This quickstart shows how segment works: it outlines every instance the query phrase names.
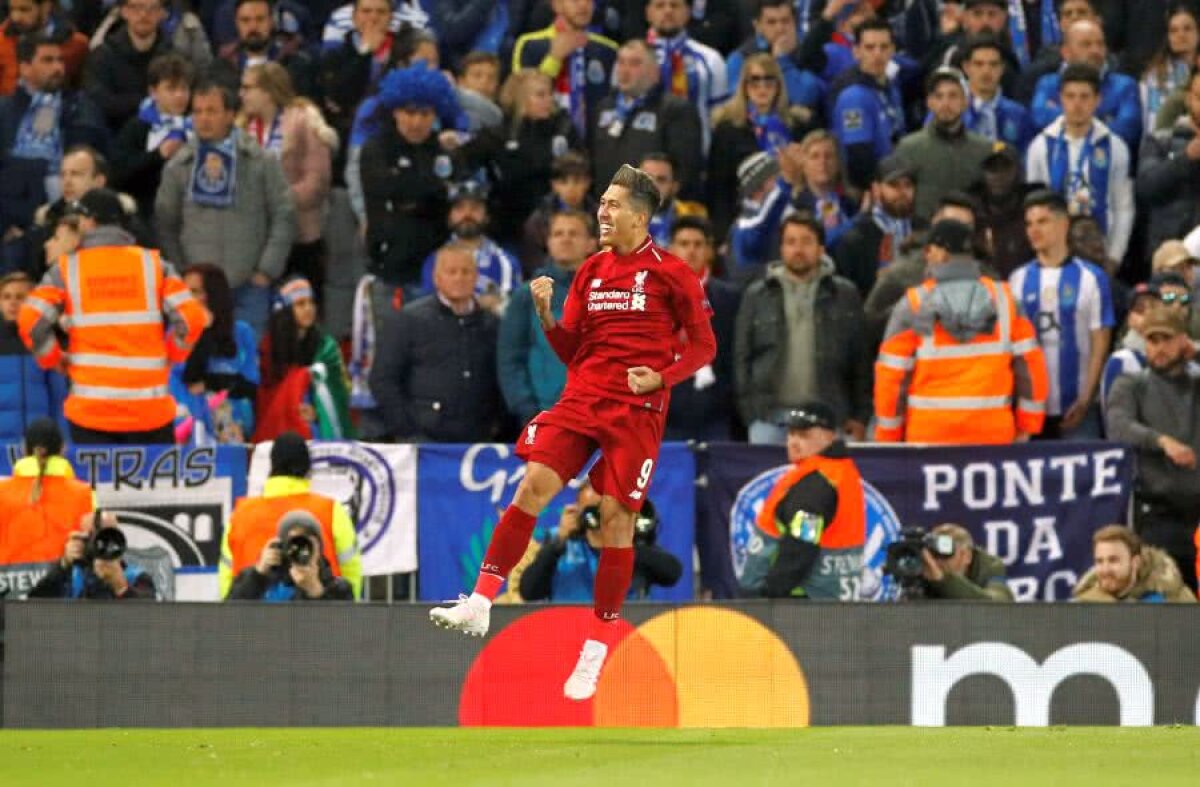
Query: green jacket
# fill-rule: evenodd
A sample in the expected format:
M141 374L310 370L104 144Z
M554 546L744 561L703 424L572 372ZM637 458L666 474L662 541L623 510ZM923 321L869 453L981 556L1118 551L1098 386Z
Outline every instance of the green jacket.
M916 169L915 217L928 221L936 209L937 201L951 191L966 191L982 177L982 163L994 150L993 143L985 137L969 131L950 138L939 134L931 123L920 130L904 137L897 145L896 154L904 158Z
M1014 601L1013 596L1005 581L1006 572L1003 562L998 558L974 546L972 559L965 575L949 572L944 572L944 578L938 582L926 581L929 592L928 597L942 599L992 601Z

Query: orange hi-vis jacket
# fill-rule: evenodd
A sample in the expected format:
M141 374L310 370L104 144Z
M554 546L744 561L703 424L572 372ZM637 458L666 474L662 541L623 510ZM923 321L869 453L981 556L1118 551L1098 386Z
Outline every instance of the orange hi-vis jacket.
M169 365L184 361L207 324L207 314L169 264L162 262L157 252L132 245L98 245L95 241L132 239L115 228L102 227L85 238L85 248L61 258L24 303L17 320L21 336L42 368L53 368L65 359L72 388L64 407L66 419L88 429L112 432L146 431L162 427L175 419L176 405L168 390ZM65 358L53 332L60 319L69 339Z
M81 518L94 510L94 494L89 484L76 480L68 462L61 457L49 457L43 477L41 495L36 502L30 498L37 480L38 468L36 458L26 457L14 465L14 477L0 481L0 565L57 561L62 556L69 535L79 529Z
M833 457L817 454L795 463L773 486L756 519L757 526L765 533L775 538L780 538L780 504L798 482L813 473L819 473L836 492L837 505L832 517L818 535L820 548L833 550L864 546L866 538L866 515L861 476L853 460L843 455Z
M312 514L321 525L322 554L336 577L342 575L335 544L333 524L335 500L319 494L307 492L279 497L252 497L239 500L229 523L228 538L232 576L236 577L243 569L256 565L264 546L272 539L277 537L279 521L290 512L302 509Z
M1032 324L1019 310L1006 284L980 275L978 263L959 259L936 266L930 279L908 291L893 312L875 367L876 441L945 444L1001 444L1012 443L1018 432L1037 435L1043 426L1049 387L1045 359ZM990 298L995 317L990 329L960 341L948 330L944 319L960 319L964 314L940 314L936 311L955 305L950 298L934 298L937 287L976 280ZM982 304L974 301L969 307L976 312Z

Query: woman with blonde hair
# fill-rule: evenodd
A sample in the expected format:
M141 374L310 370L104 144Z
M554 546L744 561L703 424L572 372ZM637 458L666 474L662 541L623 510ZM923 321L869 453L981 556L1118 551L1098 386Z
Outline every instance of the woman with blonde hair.
M499 127L482 130L460 149L469 171L484 167L492 184L490 208L495 239L503 245L517 245L524 223L536 208L541 197L550 192L551 169L554 159L569 151L581 149L581 143L568 114L555 104L551 79L537 70L523 70L511 74L501 88L499 100L505 120Z
M288 260L286 274L298 274L309 280L319 295L324 280L325 246L322 236L323 221L332 181L332 160L338 146L338 135L325 121L316 105L306 98L296 95L289 72L278 63L270 62L248 67L242 75L240 89L242 109L238 125L267 152L279 158L291 191L295 207L297 231L296 240Z
M825 230L825 245L827 249L832 248L858 211L858 204L844 192L840 155L836 140L828 130L820 129L808 133L797 147L800 160L800 181L793 190L792 205L796 210L810 212L821 222Z
M790 104L782 71L776 59L770 53L757 53L747 58L742 68L737 88L730 100L714 111L712 119L713 132L709 163L708 188L713 226L717 237L723 237L738 212L737 168L748 156L761 151L775 155L777 150L803 137L808 131L821 127L818 108Z

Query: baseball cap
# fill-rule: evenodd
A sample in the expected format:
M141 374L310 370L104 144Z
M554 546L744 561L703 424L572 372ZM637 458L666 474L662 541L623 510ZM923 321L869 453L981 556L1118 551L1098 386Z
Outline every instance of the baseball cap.
M120 199L116 192L106 188L96 188L88 191L76 202L69 207L68 212L92 219L99 225L121 225L125 218L125 212Z
M916 171L912 163L902 156L893 154L881 159L876 168L875 182L891 183L904 178L916 181Z
M1176 336L1186 333L1186 324L1182 313L1178 310L1168 308L1164 306L1155 306L1146 313L1143 318L1142 335L1147 338L1156 335Z
M739 165L737 169L737 175L740 193L743 197L747 197L755 193L767 183L777 177L780 171L778 163L774 157L768 153L760 151L745 158Z
M951 253L963 254L971 252L972 231L969 226L959 221L951 219L942 219L934 224L930 230L926 245L941 247Z
M994 144L992 152L983 160L982 165L983 169L994 169L1006 166L1015 167L1019 166L1020 160L1018 153L1014 148L1002 142L998 142Z
M784 423L789 430L804 430L812 428L821 428L831 430L836 430L836 419L833 410L826 404L816 401L811 401L785 412Z
M1168 240L1161 244L1154 253L1152 259L1152 270L1157 271L1178 266L1185 263L1193 263L1195 260L1183 242L1178 240Z
M966 79L963 73L957 68L950 66L941 66L932 71L926 79L925 87L928 93L933 93L937 86L943 82L951 82L963 89L964 93L968 92Z
M301 509L286 512L279 520L277 527L277 536L282 542L291 530L302 529L318 543L323 544L320 522L316 518L311 512Z
M1160 270L1152 275L1148 282L1149 289L1156 294L1160 294L1163 286L1174 286L1186 289L1191 289L1186 279L1178 273L1168 270Z

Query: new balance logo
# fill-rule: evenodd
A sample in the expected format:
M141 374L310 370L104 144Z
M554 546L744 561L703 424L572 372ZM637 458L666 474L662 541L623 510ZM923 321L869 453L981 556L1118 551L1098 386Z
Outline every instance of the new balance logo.
M642 499L643 494L640 490L636 490L628 494L630 499L634 500L638 500Z
M591 288L594 289L601 287L602 283L602 278L594 278L591 283Z
M528 426L525 442L526 445L534 445L535 437L537 428L537 424L532 424Z

